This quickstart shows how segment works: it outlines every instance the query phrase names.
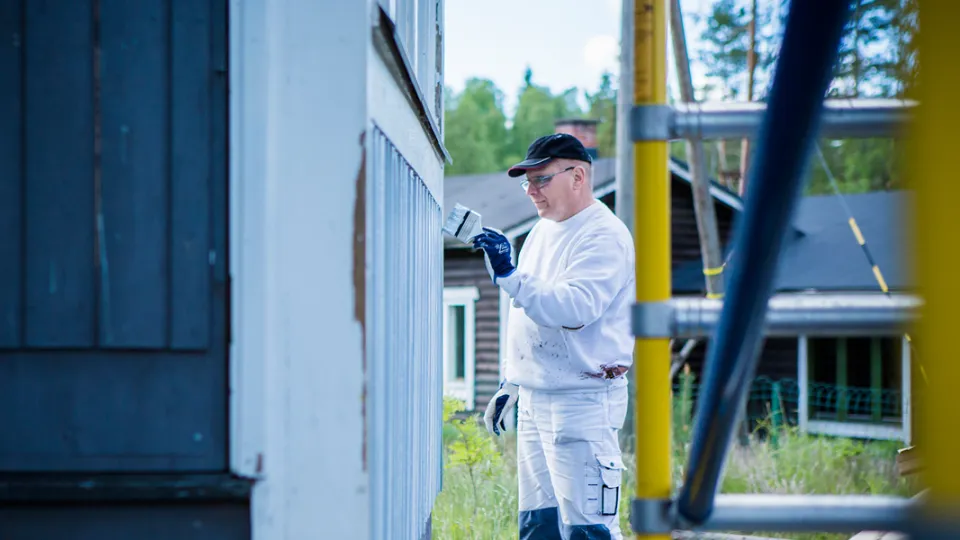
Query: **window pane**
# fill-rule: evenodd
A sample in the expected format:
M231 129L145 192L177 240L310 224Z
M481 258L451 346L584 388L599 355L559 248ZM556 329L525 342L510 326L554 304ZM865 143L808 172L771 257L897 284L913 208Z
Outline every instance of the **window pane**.
M466 345L465 336L465 307L461 305L452 305L448 307L448 359L450 363L450 372L455 380L461 380L465 379L466 366L465 365L465 349Z
M808 390L809 404L809 418L816 420L836 419L839 408L838 402L846 399L846 392L841 396L837 387L838 345L838 340L833 338L812 338L808 340L809 386Z
M808 358L810 373L809 401L810 405L810 418L816 420L867 423L900 424L902 413L902 398L900 366L900 338L888 338L848 337L844 339L824 338L810 339L808 349Z

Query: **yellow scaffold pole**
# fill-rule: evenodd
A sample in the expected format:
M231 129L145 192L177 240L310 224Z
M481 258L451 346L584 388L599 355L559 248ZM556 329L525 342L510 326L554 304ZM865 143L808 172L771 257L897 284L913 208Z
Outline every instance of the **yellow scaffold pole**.
M636 294L638 302L659 302L669 300L671 294L670 195L667 141L634 143L634 228L636 255ZM639 498L669 499L671 492L670 456L671 444L671 404L669 371L670 361L669 340L665 338L637 338L635 349L635 368L636 493ZM667 12L666 0L635 0L633 17L634 55L634 105L666 105L666 32ZM668 540L670 535L637 536L641 537Z
M930 510L935 517L921 527L925 528L942 519L952 520L951 533L956 536L960 505L960 473L956 466L960 436L960 406L957 402L957 386L960 381L960 363L957 359L957 307L960 303L960 288L956 287L957 261L955 245L960 225L957 203L960 199L960 185L957 181L956 149L960 139L960 105L956 93L960 85L960 62L957 58L956 21L960 19L960 3L955 0L933 0L920 3L918 32L920 78L917 120L910 142L911 151L906 162L908 176L916 195L915 222L913 234L919 291L924 301L917 336L928 378L928 384L914 386L919 391L916 445L924 469L921 474L929 491ZM920 538L944 538L935 534L921 533Z

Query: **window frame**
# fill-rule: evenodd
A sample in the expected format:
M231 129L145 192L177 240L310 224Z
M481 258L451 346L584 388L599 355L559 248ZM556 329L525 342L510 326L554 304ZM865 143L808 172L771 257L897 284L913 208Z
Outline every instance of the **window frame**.
M912 434L911 420L912 416L911 398L911 367L912 363L910 342L906 336L900 336L901 358L901 427L876 425L853 421L823 420L814 420L810 418L810 376L809 337L801 334L798 338L797 356L799 397L798 418L800 430L804 433L846 437L901 441L906 444L911 444Z
M471 411L475 409L476 391L475 383L476 375L476 303L479 298L479 289L474 286L448 286L443 289L443 313L442 317L443 337L443 392L445 396L452 396L464 401L466 409ZM462 306L464 310L464 381L454 381L451 360L448 355L449 337L450 328L448 320L449 307Z

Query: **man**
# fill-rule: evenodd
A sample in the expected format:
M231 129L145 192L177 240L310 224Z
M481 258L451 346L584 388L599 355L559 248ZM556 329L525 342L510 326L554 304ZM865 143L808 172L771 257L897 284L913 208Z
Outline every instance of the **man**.
M521 539L622 539L618 521L623 466L618 436L625 419L628 397L626 371L632 366L634 342L630 325L630 308L635 300L634 247L628 228L601 202L594 197L591 175L592 159L578 139L565 133L540 137L529 146L526 159L507 171L511 178L527 175L520 183L541 217L529 234L516 266L512 263L510 242L500 232L486 227L473 244L483 251L492 280L510 296L504 380L485 411L486 428L499 436L506 415L518 403L519 530Z

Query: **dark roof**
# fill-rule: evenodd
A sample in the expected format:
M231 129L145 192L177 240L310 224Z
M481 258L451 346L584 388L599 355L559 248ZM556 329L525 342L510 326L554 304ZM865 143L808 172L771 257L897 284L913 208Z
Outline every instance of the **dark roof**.
M839 197L832 194L802 197L792 224L794 229L788 238L780 257L775 287L778 292L811 290L834 291L881 291L871 268L848 223L848 215ZM905 191L887 191L859 194L848 194L844 197L890 290L909 290L912 285L905 262L912 259L907 252L908 232L905 227L907 211L912 203L912 193ZM704 292L704 280L699 260L673 269L673 288L676 293L700 294Z
M536 211L519 184L519 180L510 178L503 172L487 174L451 176L444 179L444 201L443 214L444 218L457 202L480 214L484 225L498 228L507 233L514 231L519 233L526 232L537 219ZM616 169L616 158L600 158L593 163L594 191L605 195L614 189ZM741 202L737 194L716 182L711 180L711 192L718 201L737 210L741 209ZM673 178L687 182L691 181L684 162L671 158L670 167ZM445 246L456 248L465 245L448 235L444 235Z
M802 197L781 257L775 287L778 292L813 290L834 291L880 291L872 269L849 227L848 216L840 198L833 194ZM904 207L912 203L912 194L903 190L843 195L890 290L904 290L912 287L904 262L911 260L904 247L908 242ZM444 182L444 216L455 203L460 203L480 213L484 223L506 231L525 232L538 219L535 210L515 179L510 179L504 172L490 174L447 177ZM682 294L702 294L705 288L700 260L677 266L673 271L673 290ZM595 191L601 194L612 192L615 184L616 159L600 158L594 164ZM737 211L742 210L742 202L736 193L711 179L711 193L717 201ZM670 168L674 180L691 181L686 163L671 157ZM464 247L463 243L444 235L446 247ZM729 245L723 257L728 257L731 249Z

